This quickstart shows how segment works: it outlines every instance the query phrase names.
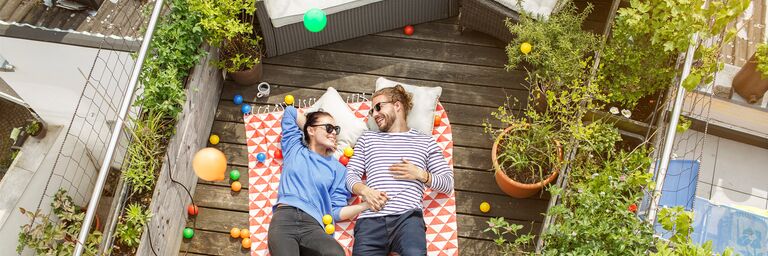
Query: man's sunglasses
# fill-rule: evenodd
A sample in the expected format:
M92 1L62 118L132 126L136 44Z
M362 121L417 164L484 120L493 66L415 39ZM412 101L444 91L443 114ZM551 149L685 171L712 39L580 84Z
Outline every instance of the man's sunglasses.
M372 116L374 112L374 111L379 112L381 111L381 104L389 103L393 103L392 101L389 101L385 102L380 102L374 105L369 111L369 116Z
M339 136L341 127L339 126L335 126L331 124L317 124L315 125L310 125L310 127L314 127L323 126L325 127L325 131L330 134L331 133L335 131L337 136L338 134Z

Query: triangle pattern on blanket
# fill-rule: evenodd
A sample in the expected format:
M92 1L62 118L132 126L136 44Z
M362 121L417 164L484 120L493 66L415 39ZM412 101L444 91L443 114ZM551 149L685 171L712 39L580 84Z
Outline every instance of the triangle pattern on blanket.
M280 148L280 139L282 111L260 114L244 115L246 141L248 153L249 169L248 175L249 221L251 236L251 255L256 256L269 255L268 250L267 235L273 207L277 198L277 190L282 169L282 160L273 158L274 152ZM452 256L458 255L458 241L455 194L448 195L432 191L428 188L424 197L424 218L427 228L428 255L433 256L441 255ZM451 126L446 111L439 102L434 113L441 117L441 123L433 128L433 136L442 150L445 157L451 167L453 166L453 147ZM351 250L354 240L354 220L335 223L336 231L334 236L341 245ZM350 109L363 121L367 121L368 111L371 107L369 101L349 104ZM260 163L255 159L258 153L267 153L268 159L264 163ZM360 203L360 198L353 198L354 203Z

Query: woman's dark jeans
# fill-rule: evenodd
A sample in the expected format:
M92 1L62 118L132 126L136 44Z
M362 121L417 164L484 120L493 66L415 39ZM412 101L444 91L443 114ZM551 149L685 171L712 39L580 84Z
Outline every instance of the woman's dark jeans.
M332 236L327 234L318 222L312 216L297 208L290 206L281 206L274 210L268 233L268 246L270 254L274 256L304 256L308 255L331 256L345 255L344 250Z

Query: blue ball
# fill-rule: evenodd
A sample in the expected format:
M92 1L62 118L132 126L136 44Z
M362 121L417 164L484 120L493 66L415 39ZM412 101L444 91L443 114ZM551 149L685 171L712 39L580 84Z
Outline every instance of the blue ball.
M239 105L243 103L243 97L240 95L238 94L234 96L233 101L235 105Z
M257 160L260 162L264 162L266 159L266 155L263 153L258 153L257 156Z
M250 113L252 108L251 107L249 104L244 104L243 106L242 104L241 110L243 114L248 114Z

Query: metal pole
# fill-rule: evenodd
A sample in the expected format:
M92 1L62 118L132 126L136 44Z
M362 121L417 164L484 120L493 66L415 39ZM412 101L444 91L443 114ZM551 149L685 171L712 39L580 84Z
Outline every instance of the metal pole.
M115 150L124 124L124 120L132 103L132 101L141 70L147 53L157 21L163 6L163 0L156 0L139 52L136 63L132 71L125 97L122 102L119 114L117 117L111 136L104 159L101 166L97 179L78 238L74 253L75 256L81 256L83 251L96 210L107 176L110 164L114 156Z
M652 195L652 199L649 211L648 221L652 223L655 221L660 196L655 196L660 193L664 183L666 173L668 168L676 133L676 130L681 112L686 90L683 86L685 80L691 72L692 63L698 39L698 32L692 36L691 41L692 42L687 51L682 73L678 86L673 109L667 129L662 155L662 159L659 163L658 176L656 176L656 186Z

